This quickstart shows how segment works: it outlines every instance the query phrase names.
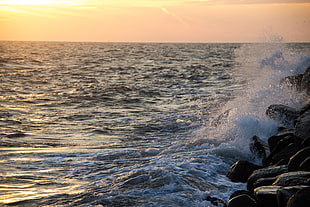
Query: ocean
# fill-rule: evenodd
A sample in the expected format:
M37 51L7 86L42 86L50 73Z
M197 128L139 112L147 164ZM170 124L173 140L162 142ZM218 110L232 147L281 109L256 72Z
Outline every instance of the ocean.
M235 43L231 44L183 43L94 43L62 42L9 42L1 41L0 47L0 205L21 206L163 206L194 206L201 207L214 205L206 197L213 197L227 201L233 191L247 188L244 184L231 182L226 176L230 165L239 159L248 160L258 164L262 162L254 156L248 147L251 139L255 134L264 140L276 133L281 124L266 117L265 112L270 104L284 104L299 109L307 100L305 95L279 83L285 76L301 73L310 65L310 43Z

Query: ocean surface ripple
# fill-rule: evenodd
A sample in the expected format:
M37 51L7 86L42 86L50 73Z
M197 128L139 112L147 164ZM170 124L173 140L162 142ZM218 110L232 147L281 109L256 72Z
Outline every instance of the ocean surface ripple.
M276 131L279 124L265 117L264 112L270 103L285 104L299 108L305 101L302 94L279 85L279 80L287 75L303 72L310 61L310 44L227 44L155 43L80 43L58 42L0 42L0 165L0 205L23 206L213 206L205 197L212 196L226 200L234 189L244 189L244 184L230 182L226 176L227 169L237 159L254 159L248 148L249 139L256 134L263 139Z

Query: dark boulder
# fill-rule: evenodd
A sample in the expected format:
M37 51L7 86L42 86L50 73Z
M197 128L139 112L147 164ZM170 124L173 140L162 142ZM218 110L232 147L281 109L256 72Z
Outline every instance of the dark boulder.
M310 187L302 189L301 189L296 192L293 196L291 196L287 204L287 207L309 207L310 205Z
M278 150L271 152L269 156L265 159L263 161L265 165L276 164L281 162L283 164L287 164L292 156L297 152L298 152L299 148L293 143L291 143L287 145L285 145L286 143L285 141ZM284 147L282 150L281 147Z
M267 178L261 178L254 182L256 183L253 184L254 188L254 189L258 187L272 185L277 178L278 177L269 177Z
M257 207L256 201L250 196L245 194L243 194L236 196L229 200L228 207Z
M256 198L258 206L259 207L277 207L278 205L277 198L277 194L278 190L282 187L276 186L261 186L263 187L259 187L254 190L254 194Z
M302 89L301 84L302 84L303 74L296 74L298 75L294 75L283 78L280 82L282 84L284 84L288 86L289 87L294 88L299 91L303 90Z
M239 191L234 191L236 192L232 193L229 199L231 199L240 195L243 195L244 194L249 196L253 198L254 200L254 194L252 192L245 190L237 190Z
M310 157L310 147L308 147L300 150L291 157L288 163L288 170L291 171L295 171L300 170L300 165L306 158Z
M288 130L284 130L286 131L276 134L278 135L271 136L268 140L269 147L271 152L274 151L275 151L276 147L278 149L282 146L278 146L282 144L283 145L285 143L293 143L294 141L294 134L295 130L294 129L290 129ZM279 142L283 141L282 142L282 143Z
M310 68L309 66L305 72L304 72L301 82L301 89L306 92L306 94L310 96Z
M300 115L304 114L305 112L310 111L310 103L306 104L305 107L304 105L300 111Z
M249 191L253 191L254 189L254 183L259 179L264 178L268 178L275 177L281 174L288 172L287 166L286 165L282 165L280 166L272 166L256 170L252 173L248 179L247 184L247 188Z
M268 108L266 111L266 115L272 119L278 121L287 126L291 126L292 125L294 120L299 116L299 112L295 109L291 107L279 104L275 104L268 107Z
M297 138L295 142L297 142L297 144L302 145L302 143L306 140L310 139L310 110L308 110L305 112L296 120L295 131L296 138Z
M310 171L310 156L304 160L300 165L300 170L305 171Z
M207 196L208 197L204 200L210 201L212 205L222 207L227 207L227 205L224 201L220 199L215 197Z
M231 181L236 182L246 182L248 178L253 172L254 171L260 168L260 167L247 161L245 161L239 160L231 166L227 176Z
M310 176L310 172L300 171L295 171L297 172L292 172L284 173L278 176L273 185L282 186L288 186L305 185L310 185L310 179L309 181Z
M290 199L291 195L292 196L298 191L302 189L307 188L307 186L289 186L291 187L286 187L280 188L277 192L278 207L286 207L289 199Z
M270 154L269 148L268 144L259 138L260 137L255 136L251 138L253 139L252 140L250 144L250 149L251 151L256 157L261 158L266 158L266 156Z

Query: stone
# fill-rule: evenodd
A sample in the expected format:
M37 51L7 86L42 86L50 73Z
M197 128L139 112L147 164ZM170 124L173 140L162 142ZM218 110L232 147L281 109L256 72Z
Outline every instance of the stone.
M309 179L310 177L310 172L302 171L295 171L297 172L292 172L284 173L278 176L273 185L280 186L288 186L305 185L310 185Z
M306 103L308 104L304 105L300 111L300 115L301 115L310 110L310 103Z
M296 142L301 145L304 141L310 139L310 110L308 110L302 114L296 121L295 128L295 136L297 137Z
M228 203L228 207L257 207L256 201L251 197L249 195L243 194L232 198L233 199L230 199Z
M294 75L283 78L280 82L282 84L284 84L292 88L296 88L299 91L303 90L302 89L301 85L303 77L303 74L296 74L298 75Z
M260 168L260 167L247 161L239 160L231 166L227 176L231 181L236 182L246 182L248 178L253 172L254 171Z
M231 199L237 196L244 194L249 196L253 198L254 200L254 196L252 192L245 190L237 190L239 191L234 191L236 192L232 193L229 199Z
M301 88L304 92L305 91L306 94L310 96L310 68L309 66L305 72L304 72L301 82Z
M291 187L286 187L280 188L277 192L278 207L286 207L289 200L291 196L295 194L297 191L308 187L309 186L289 186Z
M294 141L294 130L289 130L283 133L278 133L277 135L271 136L268 140L269 147L271 152L275 150L276 148L279 149L279 144L286 143L293 143ZM283 141L282 142L282 143L279 142Z
M212 205L222 207L227 207L227 205L224 201L220 199L215 197L207 196L208 197L204 200L210 201Z
M261 178L256 181L255 182L253 185L254 189L258 187L272 185L275 181L277 178L278 177L269 177L267 178Z
M259 137L255 136L251 138L253 139L252 140L250 144L250 149L252 153L256 155L256 157L261 158L266 158L266 156L270 154L269 147L267 143L262 140Z
M256 170L252 173L248 179L247 184L247 188L249 191L253 191L254 189L254 184L258 179L262 178L266 178L275 177L281 174L288 172L288 170L287 165L283 165L279 166L271 166L264 168Z
M291 107L279 104L274 104L276 105L270 105L266 111L266 115L272 119L278 121L287 126L288 126L292 125L293 121L299 116L299 112L295 109Z
M287 207L309 207L310 205L310 187L302 189L301 189L296 192L293 196L291 196L287 204Z
M288 163L288 170L291 171L295 171L299 170L300 164L308 157L310 157L310 147L308 147L300 150L292 156L291 157Z
M310 156L308 157L300 164L299 169L303 171L310 171Z
M277 194L278 190L282 187L276 186L261 186L263 187L259 187L254 190L254 194L256 198L257 202L257 205L260 207L277 207L278 205L277 198Z
M287 145L284 144L280 146L285 148L275 151L271 152L269 156L265 159L263 161L265 165L269 165L278 163L281 161L283 162L280 162L284 164L288 164L288 163L292 155L293 156L297 151L298 153L299 148L293 143L291 143Z

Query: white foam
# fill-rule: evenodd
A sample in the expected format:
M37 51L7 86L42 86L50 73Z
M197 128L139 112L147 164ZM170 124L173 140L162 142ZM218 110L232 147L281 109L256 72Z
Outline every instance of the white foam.
M276 133L280 124L275 121L268 118L265 114L267 107L273 104L282 104L299 109L306 101L304 94L282 85L280 85L280 80L286 76L304 72L310 64L310 57L301 56L287 49L284 44L247 44L236 50L238 66L234 68L232 76L246 80L245 88L239 94L236 98L228 102L218 111L218 115L221 119L218 125L213 126L211 122L197 132L197 139L207 139L217 147L210 150L218 155L234 158L244 158L244 155L250 157L249 143L251 139L255 135L266 141L271 136Z

